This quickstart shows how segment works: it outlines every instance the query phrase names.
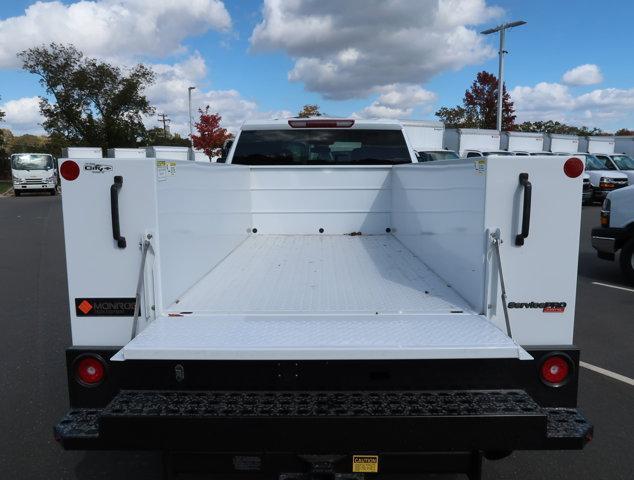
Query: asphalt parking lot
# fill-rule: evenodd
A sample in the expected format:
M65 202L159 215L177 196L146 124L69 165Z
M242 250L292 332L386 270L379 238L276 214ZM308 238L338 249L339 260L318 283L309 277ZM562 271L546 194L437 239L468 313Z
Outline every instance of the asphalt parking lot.
M0 479L155 479L161 477L160 455L153 453L85 452L64 452L53 440L52 427L68 408L64 348L70 344L63 235L60 197L26 196L19 198L0 198L0 298L2 306L0 317ZM584 451L562 452L519 452L501 461L484 463L484 479L634 479L633 437L634 417L634 387L590 370L582 369L580 376L580 407L595 426L595 438ZM589 230L598 223L599 207L584 207L581 232L575 342L582 348L582 361L634 378L634 286L625 283L616 263L598 260L590 245Z

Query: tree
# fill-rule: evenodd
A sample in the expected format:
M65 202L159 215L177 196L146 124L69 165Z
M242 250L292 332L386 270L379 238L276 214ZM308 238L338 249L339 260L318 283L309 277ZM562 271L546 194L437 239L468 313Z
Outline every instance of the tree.
M45 119L42 125L51 136L78 145L100 146L104 148L136 146L139 139L145 136L145 128L142 121L142 115L150 115L155 112L142 92L154 81L154 74L151 69L141 64L125 71L118 67L96 59L87 57L73 46L52 43L23 51L18 54L24 69L40 77L40 83L54 102L45 97L40 97L40 111Z
M632 130L625 128L621 128L615 132L615 135L620 136L634 136L634 130Z
M447 126L457 128L481 128L496 129L498 83L497 76L482 70L477 75L469 90L465 91L463 105L452 108L443 107L435 113ZM513 103L504 84L503 92L502 130L513 130L516 116Z
M202 108L198 110L200 116L199 121L194 125L198 134L192 134L192 142L194 149L203 150L205 154L210 158L215 155L218 155L220 150L224 145L232 136L225 128L220 127L220 123L223 118L217 113L209 113L210 106L208 104L203 112Z
M523 122L522 124L516 125L515 130L523 132L538 132L564 134L581 136L600 135L607 135L604 131L595 127L591 128L584 126L578 127L565 124L558 121L548 120L547 121Z
M0 157L4 156L4 144L5 140L4 139L4 135L2 129L0 129ZM4 122L5 113L4 111L0 110L0 122Z
M310 104L306 104L298 114L297 117L302 118L317 117L322 116L319 109L320 107L317 105Z
M181 137L178 133L172 134L168 132L166 136L163 127L155 127L147 130L144 140L144 145L149 146L161 145L164 146L181 146L190 147L190 140L187 138Z

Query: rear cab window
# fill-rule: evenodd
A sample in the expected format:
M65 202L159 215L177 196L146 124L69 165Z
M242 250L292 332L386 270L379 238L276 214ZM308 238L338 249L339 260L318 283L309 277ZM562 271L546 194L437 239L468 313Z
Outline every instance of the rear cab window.
M246 165L389 165L411 163L411 158L402 130L359 129L282 129L244 130L239 135L231 163Z

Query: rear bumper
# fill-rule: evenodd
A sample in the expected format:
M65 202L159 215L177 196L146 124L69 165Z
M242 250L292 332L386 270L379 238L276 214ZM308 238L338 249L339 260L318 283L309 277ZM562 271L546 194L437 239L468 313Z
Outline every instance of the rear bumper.
M305 391L268 392L256 391L211 392L207 391L133 391L123 390L103 409L72 409L54 429L55 437L65 449L127 449L223 452L292 452L296 454L360 453L504 451L522 449L580 449L592 438L592 427L575 408L542 408L523 390L413 391L333 391L327 392Z
M620 228L611 228L602 227L598 228L592 229L591 236L591 242L593 247L597 252L599 257L604 259L613 260L614 258L614 254L620 249L631 234L627 230Z

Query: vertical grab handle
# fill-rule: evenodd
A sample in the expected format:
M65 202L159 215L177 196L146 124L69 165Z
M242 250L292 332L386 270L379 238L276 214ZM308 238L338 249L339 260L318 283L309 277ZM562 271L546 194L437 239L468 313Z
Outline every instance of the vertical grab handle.
M123 176L114 176L114 182L110 188L111 212L113 238L117 241L118 248L126 248L126 241L125 237L121 236L120 228L118 196L123 184Z
M532 186L531 181L530 183L528 173L519 173L519 184L524 187L524 192L522 214L522 226L521 233L516 236L515 243L516 246L520 246L524 245L524 241L529 235L531 208Z

